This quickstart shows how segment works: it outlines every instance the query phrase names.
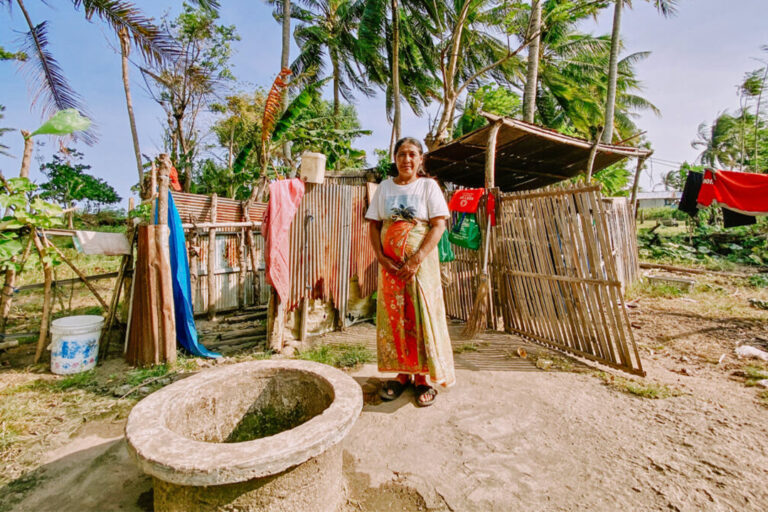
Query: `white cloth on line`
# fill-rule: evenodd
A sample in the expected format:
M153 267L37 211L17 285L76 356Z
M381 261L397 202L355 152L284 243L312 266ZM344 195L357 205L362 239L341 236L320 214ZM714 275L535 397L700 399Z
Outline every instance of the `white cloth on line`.
M124 234L120 233L113 233L86 231L75 231L75 235L73 238L78 249L85 254L93 255L97 254L114 256L117 255L127 255L131 253L130 243Z

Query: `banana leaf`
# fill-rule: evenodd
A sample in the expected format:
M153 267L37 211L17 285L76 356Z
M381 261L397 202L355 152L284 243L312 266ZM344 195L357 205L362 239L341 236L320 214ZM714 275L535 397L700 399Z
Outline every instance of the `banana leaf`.
M314 93L328 81L328 78L307 86L290 104L277 122L272 133L272 141L277 141L289 130L297 118L311 106Z
M60 110L41 126L29 135L32 136L44 134L57 135L61 136L70 134L77 131L83 131L89 128L91 120L83 116L74 108Z

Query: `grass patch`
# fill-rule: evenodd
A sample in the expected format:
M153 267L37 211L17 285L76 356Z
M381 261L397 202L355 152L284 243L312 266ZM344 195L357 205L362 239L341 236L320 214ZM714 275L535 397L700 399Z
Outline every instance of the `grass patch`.
M460 345L453 348L453 352L456 354L460 354L466 352L476 352L480 349L477 344L473 342L465 342Z
M642 297L655 298L676 298L687 294L679 287L673 285L661 282L653 282L647 279L643 279L632 285L628 290L626 294L627 300L630 300Z
M768 273L762 273L753 275L748 278L748 284L755 288L768 288Z
M304 360L309 360L325 364L339 368L353 368L358 366L375 360L375 355L369 348L362 344L347 345L345 344L329 344L325 345L319 345L298 353L297 358Z
M62 391L74 388L81 389L89 389L95 386L95 370L90 370L88 371L79 373L68 376L60 380L54 381L52 384L55 389Z
M750 387L756 386L758 381L768 379L768 369L758 366L747 366L743 368L745 380L745 386Z
M169 364L162 364L146 368L141 368L128 372L124 383L131 386L138 386L148 380L155 378L164 376L169 373Z
M654 399L663 399L682 395L681 391L663 384L646 381L642 382L602 372L594 374L602 380L604 384L613 389L629 394L643 398Z
M768 390L762 392L758 395L758 399L759 399L761 404L767 407L768 407Z
M527 354L527 358L534 363L537 367L546 371L550 370L570 372L579 372L583 367L577 367L572 359L552 353L545 353L538 351L534 353ZM517 353L507 352L506 357L510 359L518 359L519 355Z

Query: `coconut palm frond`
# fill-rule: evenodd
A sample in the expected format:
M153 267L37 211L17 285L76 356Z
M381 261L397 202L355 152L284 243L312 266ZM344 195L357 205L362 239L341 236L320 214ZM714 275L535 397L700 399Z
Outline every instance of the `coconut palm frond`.
M32 106L40 104L44 117L49 117L58 111L73 108L79 111L87 117L89 117L81 103L81 98L71 87L59 65L48 49L47 22L43 22L33 27L24 36L21 51L29 57L24 61L20 61L19 65L28 82L37 86L32 90ZM93 127L87 131L78 133L75 137L89 145L94 144L97 140Z
M116 32L123 28L126 29L144 58L149 62L160 63L179 54L179 50L171 35L157 26L137 8L132 3L121 0L72 0L76 8L83 7L87 19L91 20L96 15L111 26ZM209 0L204 8L208 9L214 4L219 4Z

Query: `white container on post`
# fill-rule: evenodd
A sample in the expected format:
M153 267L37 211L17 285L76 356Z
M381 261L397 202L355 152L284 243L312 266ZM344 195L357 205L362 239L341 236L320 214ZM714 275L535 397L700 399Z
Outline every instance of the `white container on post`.
M309 183L314 183L319 184L323 183L324 179L326 160L326 155L321 153L309 152L302 153L300 175L303 180Z
M77 373L89 370L95 367L98 353L98 343L102 327L104 323L104 318L96 315L80 315L61 318L53 321L51 325L51 369L53 373L65 375Z

